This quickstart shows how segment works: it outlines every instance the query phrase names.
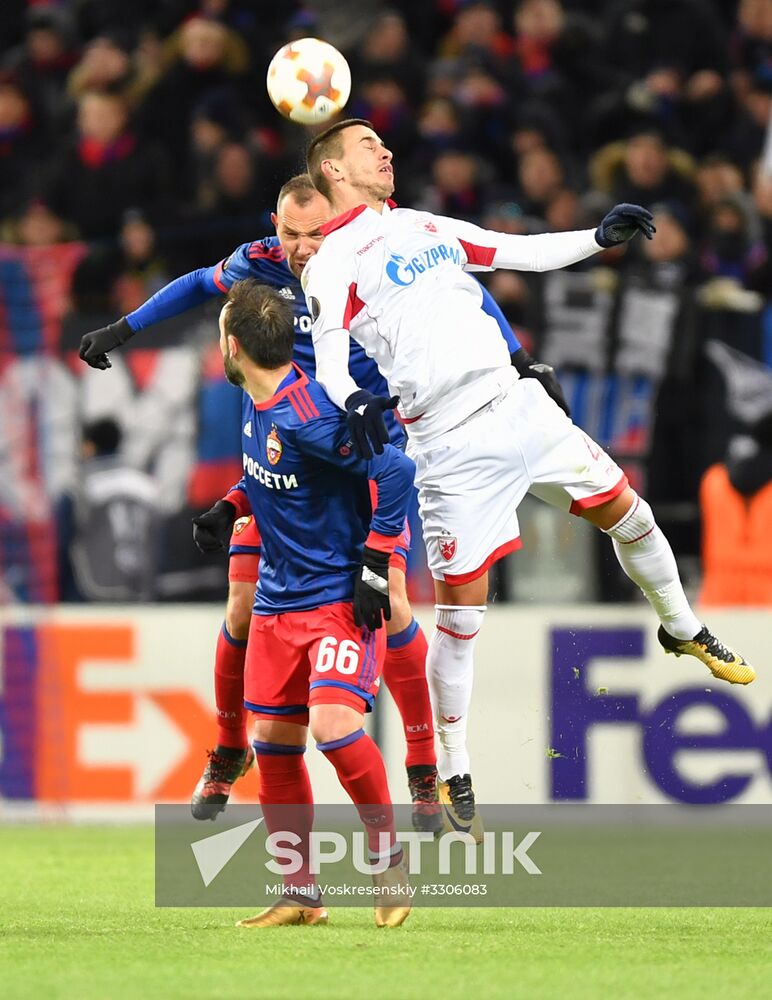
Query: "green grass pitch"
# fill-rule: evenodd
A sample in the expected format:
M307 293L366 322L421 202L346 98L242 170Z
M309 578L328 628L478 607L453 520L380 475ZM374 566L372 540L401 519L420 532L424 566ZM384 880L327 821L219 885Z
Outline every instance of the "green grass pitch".
M428 1000L511 998L584 1000L662 997L671 1000L723 996L738 1000L768 996L772 987L772 909L421 909L400 930L376 930L369 909L333 909L329 926L246 931L232 926L246 911L211 909L155 909L153 902L153 836L150 827L19 825L0 827L0 995L9 1000L155 1000L199 1000L244 997L272 1000Z

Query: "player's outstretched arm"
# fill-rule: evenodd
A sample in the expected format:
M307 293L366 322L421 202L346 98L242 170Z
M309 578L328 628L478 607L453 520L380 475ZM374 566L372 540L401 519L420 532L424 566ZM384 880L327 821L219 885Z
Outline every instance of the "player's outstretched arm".
M171 281L135 310L109 326L88 333L81 339L79 357L93 368L104 370L112 367L107 353L124 344L138 332L163 320L180 314L200 305L210 298L227 293L233 283L241 278L252 276L260 269L260 259L252 260L248 253L253 244L247 243L241 245L227 258L216 265L192 271Z
M80 358L93 368L104 370L112 367L107 353L124 344L141 330L162 320L186 311L204 302L208 298L221 292L211 278L215 268L202 268L184 275L167 284L133 312L106 327L85 334L81 340L79 354Z
M627 241L639 233L651 239L655 231L651 213L640 205L620 204L609 212L598 228L572 232L529 235L504 234L486 230L467 222L446 218L439 219L443 228L450 229L462 245L467 256L466 271L482 271L501 268L540 272L569 266L597 253L602 249Z

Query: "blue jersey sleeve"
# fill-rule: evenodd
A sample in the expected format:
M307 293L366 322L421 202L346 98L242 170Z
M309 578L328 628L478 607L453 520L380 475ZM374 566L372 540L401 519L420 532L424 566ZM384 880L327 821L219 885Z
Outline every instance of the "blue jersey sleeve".
M510 354L516 352L522 346L512 330L511 326L498 305L482 283L481 288L483 299L482 305L483 311L496 320L499 325L502 335L507 345Z
M247 243L240 246L227 258L213 266L192 271L170 282L134 311L125 316L132 330L136 332L170 317L175 316L203 303L208 299L221 294L226 294L235 281L254 275L254 265L247 255L252 244Z
M415 470L414 462L394 446L386 445L383 453L367 461L356 456L352 450L348 428L342 413L336 411L322 416L299 427L296 432L296 444L303 452L336 466L356 476L373 481L377 489L377 499L371 523L371 531L386 537L397 537L402 533L412 493Z
M211 277L214 268L202 268L177 278L162 288L149 299L126 317L130 327L136 332L170 317L175 316L205 302L209 298L222 293Z

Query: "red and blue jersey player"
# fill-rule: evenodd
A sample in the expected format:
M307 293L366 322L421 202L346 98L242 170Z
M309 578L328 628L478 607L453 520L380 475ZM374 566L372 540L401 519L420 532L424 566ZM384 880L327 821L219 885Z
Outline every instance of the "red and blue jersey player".
M397 926L410 912L401 847L397 840L384 763L378 747L363 730L363 719L377 692L386 648L384 621L390 617L388 573L390 556L402 532L415 471L411 459L391 445L367 461L355 456L343 414L330 402L322 388L291 361L294 343L291 307L286 299L253 279L234 283L221 314L220 331L226 377L244 389L242 442L243 478L194 528L197 544L207 550L227 536L237 516L251 510L263 529L260 568L248 640L244 691L261 785L261 800L268 829L291 829L304 862L299 871L284 876L284 895L265 911L239 925L253 927L326 921L327 915L310 864L308 850L313 812L311 787L304 760L308 728L363 819L377 887L375 918L378 926Z

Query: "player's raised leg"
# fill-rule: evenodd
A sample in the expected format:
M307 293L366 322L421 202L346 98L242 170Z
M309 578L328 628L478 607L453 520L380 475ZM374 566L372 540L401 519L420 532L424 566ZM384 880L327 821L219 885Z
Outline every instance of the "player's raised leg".
M732 683L747 684L755 680L755 671L744 658L720 641L696 616L689 603L680 580L674 555L667 539L657 524L649 504L628 486L623 492L607 503L582 511L582 516L611 537L617 558L626 575L638 586L660 620L658 640L668 654L693 656L706 665L715 678Z
M244 675L246 650L260 556L260 538L253 516L236 520L231 540L229 566L229 590L224 622L217 640L214 670L214 681L217 722L217 740L214 750L208 751L208 762L191 798L191 812L196 819L215 819L227 803L233 783L251 767L254 761L254 754L248 740L244 702Z
M724 645L698 620L685 595L671 547L655 520L650 505L631 489L623 472L604 450L531 386L523 384L521 397L536 433L521 441L533 480L529 491L542 499L589 521L611 537L617 558L624 572L640 589L660 620L659 641L667 652L694 656L707 666L715 677L733 683L748 684L754 679L755 673L742 657Z
M405 764L412 803L412 821L414 829L420 832L438 833L442 828L441 810L437 797L437 768L432 711L427 682L426 665L428 647L425 635L415 619L407 596L404 558L399 549L392 557L389 572L389 587L391 606L391 618L387 625L387 645L383 673L383 679L399 711L406 742Z

